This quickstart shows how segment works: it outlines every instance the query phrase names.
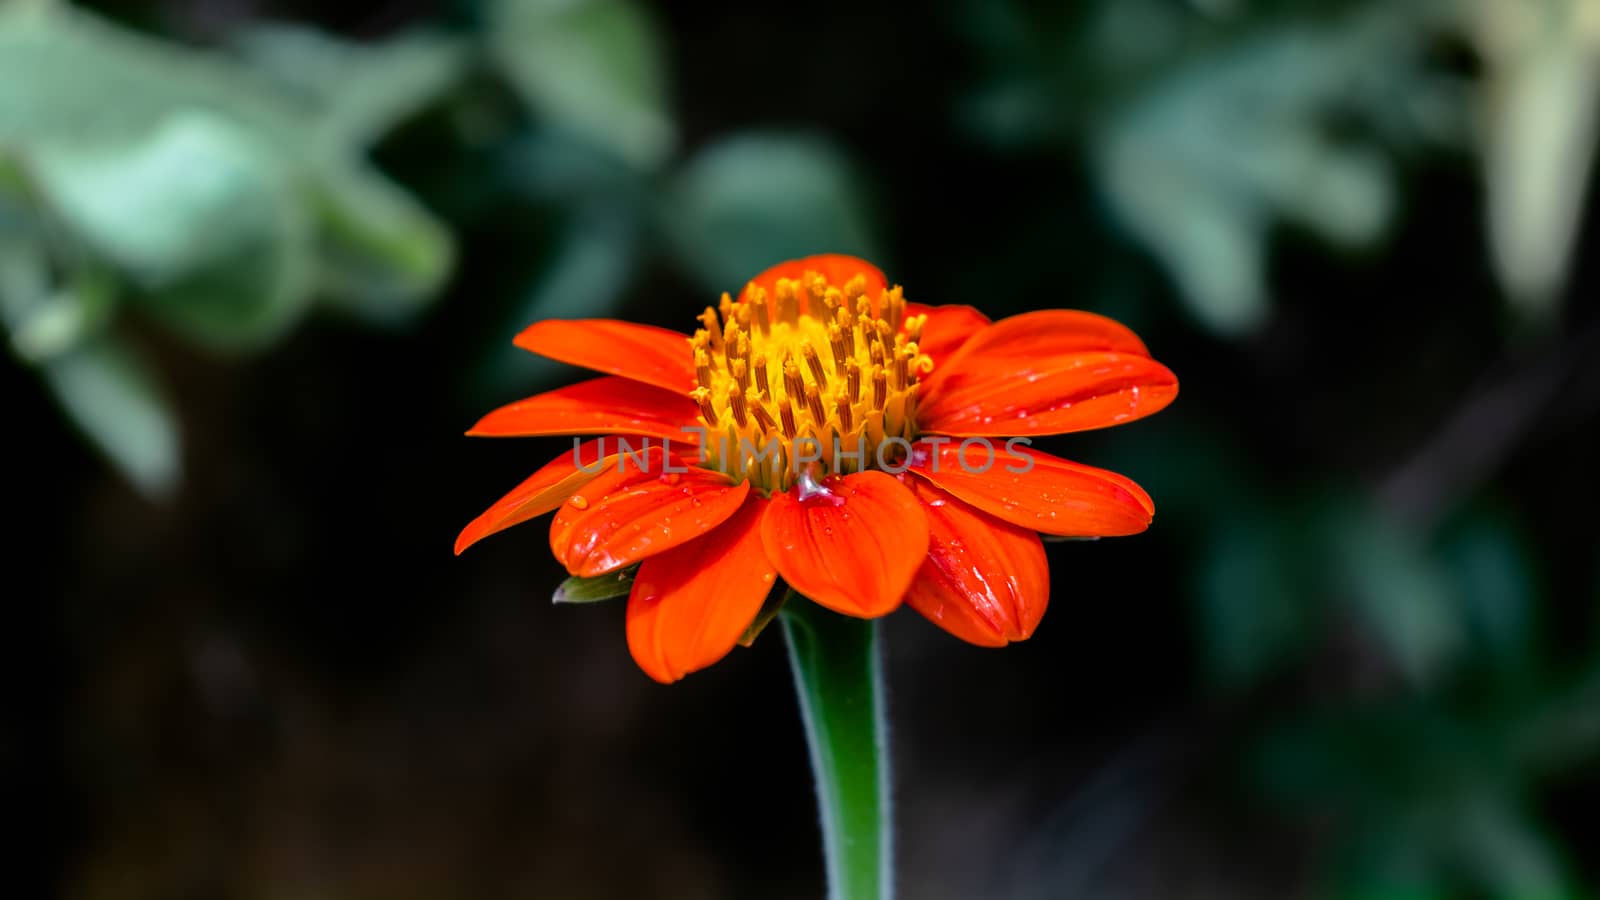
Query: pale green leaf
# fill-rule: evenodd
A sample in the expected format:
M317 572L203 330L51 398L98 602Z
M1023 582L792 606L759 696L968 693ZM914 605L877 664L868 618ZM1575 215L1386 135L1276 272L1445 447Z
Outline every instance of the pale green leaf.
M409 193L391 181L353 162L325 164L315 188L314 202L322 220L320 286L331 303L379 322L395 322L411 315L434 296L452 271L457 253L451 232Z
M31 156L32 170L50 206L76 236L132 281L149 312L194 338L220 346L256 345L279 335L298 318L310 297L312 250L310 224L290 178L280 161L225 118L199 111L174 114L141 139L77 144L58 141L37 145Z
M1459 661L1467 643L1467 628L1463 609L1453 593L1447 572L1427 551L1419 536L1370 509L1349 507L1329 513L1321 539L1326 542L1331 568L1331 584L1386 648L1401 674L1419 688L1436 685L1451 666Z
M243 59L316 114L322 125L321 141L331 146L366 148L398 124L428 107L458 82L465 73L469 60L466 47L460 41L436 33L410 33L380 43L354 43L313 29L285 24L262 24L247 28L232 40Z
M642 6L629 0L497 0L490 7L489 35L491 56L526 103L548 124L577 133L641 168L653 169L665 161L676 145L676 129L668 108L665 58L654 24Z
M1093 139L1094 162L1110 208L1119 223L1168 268L1192 314L1210 329L1229 336L1252 332L1264 323L1270 302L1266 282L1267 242L1272 229L1281 222L1300 224L1333 246L1363 246L1378 238L1393 216L1395 184L1389 164L1372 144L1336 138L1328 123L1353 104L1374 129L1389 95L1375 101L1361 87L1373 78L1407 78L1413 47L1393 39L1387 9L1334 26L1285 23L1194 54L1143 82L1127 101L1114 106Z
M68 417L119 470L145 494L156 498L169 494L176 486L180 473L180 437L176 418L165 395L158 389L152 376L128 350L104 337L51 359L40 371Z
M710 289L735 290L768 266L792 258L818 253L837 252L877 258L861 185L843 153L820 138L796 135L746 134L717 142L698 153L679 175L660 214L660 228Z
M616 313L634 274L639 249L636 223L597 210L581 216L560 235L547 260L501 334L514 333L535 322L547 319L607 318ZM485 358L486 381L497 389L524 388L570 372L570 367L522 349L501 337Z
M1600 27L1594 26L1593 4L1582 0L1484 0L1479 4L1481 41L1487 61L1485 98L1487 107L1484 161L1488 194L1488 223L1494 262L1509 293L1528 313L1548 314L1566 280L1583 209L1585 190L1600 134Z
M409 314L435 292L450 268L454 248L444 226L363 158L364 143L441 90L460 64L459 49L439 39L416 36L365 50L359 69L347 72L338 88L314 97L229 59L139 35L72 8L53 4L0 7L0 149L31 156L45 146L47 152L111 152L119 144L145 144L174 120L213 119L235 130L234 150L252 143L252 159L274 159L285 180L280 199L270 210L240 207L239 214L253 227L295 201L316 214L313 229L321 272L301 282L303 291L317 286L355 309L389 319ZM184 294L184 304L211 291Z

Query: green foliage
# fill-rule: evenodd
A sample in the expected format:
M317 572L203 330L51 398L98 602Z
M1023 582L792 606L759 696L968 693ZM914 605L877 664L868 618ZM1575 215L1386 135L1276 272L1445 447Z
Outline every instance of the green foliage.
M1546 319L1566 279L1583 196L1597 138L1595 100L1600 87L1600 41L1583 22L1584 0L1516 0L1189 5L1131 0L1087 5L1066 19L1025 12L1021 4L985 4L970 11L972 39L987 57L989 75L968 103L968 121L980 135L1003 146L1084 144L1091 148L1098 184L1118 225L1162 263L1197 322L1224 335L1258 331L1271 310L1267 274L1274 231L1284 225L1300 228L1339 249L1369 248L1384 234L1398 205L1396 167L1421 146L1467 147L1480 140L1489 205L1487 240L1503 283L1523 310ZM1432 50L1449 42L1472 48L1485 61L1474 83L1437 64Z
M126 278L132 299L150 314L200 342L222 347L252 345L276 338L297 320L310 299L313 254L309 216L295 197L290 173L270 154L262 151L244 130L209 112L178 110L136 139L107 143L35 142L29 154L35 184L60 224L93 256Z
M1596 137L1597 46L1586 0L1264 0L1256 2L1113 0L1044 6L979 0L923 29L950 29L949 81L965 98L946 149L972 167L925 189L952 193L954 210L1014 164L1049 190L1005 201L1024 210L984 252L924 264L948 279L917 299L976 303L997 314L1056 304L1097 308L1132 323L1184 377L1185 397L1169 414L1109 436L1101 463L1136 477L1161 508L1148 544L1181 547L1203 700L1239 716L1240 766L1285 819L1314 809L1329 897L1574 897L1577 873L1541 819L1541 791L1600 750L1600 650L1569 634L1571 660L1552 646L1543 549L1524 535L1517 518L1482 502L1436 531L1420 529L1299 460L1324 435L1264 386L1285 368L1281 355L1316 343L1291 328L1282 345L1248 339L1277 315L1304 324L1274 299L1274 244L1287 228L1331 254L1371 253L1414 213L1414 168L1483 165L1485 246L1518 313L1553 323L1568 285ZM481 374L497 400L572 372L513 347L507 337L540 318L627 315L654 301L664 272L716 293L777 260L827 250L883 258L874 194L897 191L892 155L846 144L852 114L813 123L776 108L752 131L714 131L685 147L669 78L675 60L649 6L637 0L492 0L457 32L414 31L359 44L293 25L246 25L208 52L135 32L64 5L26 1L0 6L0 330L76 428L143 492L160 497L178 483L182 428L137 328L220 353L268 350L320 306L381 327L412 322L455 271L458 234L506 240L466 259L462 318L486 343ZM1080 262L1124 238L1167 276L1194 328L1186 334L1149 299L1146 259ZM563 583L553 602L584 604L627 595L633 572ZM1112 791L1117 830L1134 830L1127 806L1155 804L1138 772L1139 792ZM374 166L375 150L397 172L419 131L429 142L410 182ZM867 806L873 774L846 759L834 761ZM806 645L809 615L791 607L782 614L791 640ZM699 133L718 100L681 97ZM1415 352L1426 365L1449 363L1421 334ZM1077 210L1079 178L1104 209ZM1297 462L1253 467L1250 456L1271 452ZM779 611L775 596L745 640ZM821 657L801 679L828 676ZM1270 450L1248 443L1281 430ZM1300 382L1283 394L1310 403Z
M228 351L260 348L283 336L319 297L387 322L409 315L434 294L452 265L449 233L406 192L364 160L369 144L451 84L462 64L459 48L441 39L407 36L386 47L355 50L310 33L283 28L257 34L248 40L262 69L137 35L66 6L24 3L0 9L0 159L8 161L0 189L0 207L10 223L12 267L45 274L5 286L8 329L20 357L37 366L74 421L142 488L169 488L178 471L176 429L147 373L134 365L115 339L98 335L124 310L139 313L206 347ZM89 311L74 288L92 276L100 287ZM59 286L50 272L68 273Z
M1489 209L1489 233L1497 267L1510 294L1530 314L1549 320L1567 277L1582 211L1583 189L1592 166L1600 120L1600 30L1592 26L1593 5L1579 0L1484 0L1476 5L1475 34L1487 64L1483 97L1485 116L1484 157Z
M180 472L180 435L175 413L153 375L134 353L107 335L76 345L42 366L42 376L69 417L134 485L149 496L165 496L175 488Z
M548 126L570 131L642 169L653 169L664 163L676 145L676 129L667 104L665 55L643 6L626 0L497 0L491 4L488 37L490 55L512 85Z
M663 228L704 283L717 290L733 289L774 261L821 252L843 252L875 257L866 211L860 206L863 192L845 157L823 140L798 135L750 134L728 139L703 148L680 172L661 212Z

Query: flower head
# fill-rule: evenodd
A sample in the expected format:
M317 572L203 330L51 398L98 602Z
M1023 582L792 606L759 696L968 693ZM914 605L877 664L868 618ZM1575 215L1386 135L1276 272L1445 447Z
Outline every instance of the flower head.
M1041 310L992 323L973 307L911 304L872 264L829 254L783 263L703 312L693 336L612 320L540 321L517 337L519 347L608 374L494 410L467 433L480 436L600 435L541 469L462 530L456 552L491 534L553 510L551 550L573 576L599 576L637 565L627 610L628 647L646 674L667 683L724 657L756 619L779 576L804 597L847 615L876 618L907 603L944 629L971 643L996 647L1032 635L1048 602L1048 574L1040 534L1079 537L1128 535L1148 528L1154 504L1131 479L1029 449L1026 438L1111 426L1154 413L1175 399L1178 382L1131 331L1109 319L1083 311Z

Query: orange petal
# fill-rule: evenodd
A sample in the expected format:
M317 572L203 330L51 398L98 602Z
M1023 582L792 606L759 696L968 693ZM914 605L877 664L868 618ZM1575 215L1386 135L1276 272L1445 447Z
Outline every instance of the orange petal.
M896 609L928 549L928 525L920 503L904 485L884 472L866 471L842 477L831 476L807 492L800 487L773 496L762 522L762 538L768 556L791 587L810 599L837 612L858 617L878 617Z
M930 529L929 553L905 597L906 603L940 627L959 638L981 646L1001 646L1030 637L1044 613L1049 595L1048 566L1041 540L1032 530L1000 521L923 482L913 481L915 493L923 502Z
M1170 370L1146 356L1104 351L1069 351L1054 355L1012 357L971 350L984 338L980 335L957 352L947 367L937 370L919 392L918 423L924 432L960 436L1050 435L1108 427L1148 416L1168 406L1178 394L1178 381Z
M644 561L637 571L626 613L628 646L637 664L655 680L668 684L718 661L730 651L759 612L775 582L776 572L763 551L759 527L767 501L752 494L726 522L704 535Z
M639 449L643 441L603 437L584 442L543 467L466 526L455 541L456 555L486 537L555 510L581 488L608 468L616 468L618 450ZM674 445L671 449L685 459L696 459L698 449L692 445Z
M988 317L973 307L965 305L928 306L916 303L908 303L906 316L927 315L918 348L931 358L936 371L942 362L948 359L961 347L991 324Z
M739 295L740 302L746 302L751 285L762 287L770 299L774 295L776 282L781 278L794 280L798 279L807 271L814 271L824 276L830 283L841 287L858 274L865 278L868 294L875 303L879 292L889 285L882 271L869 262L853 256L838 254L820 254L781 263L767 269L750 281Z
M1119 536L1143 532L1151 522L1155 508L1148 495L1134 481L1116 473L1066 460L1016 444L997 445L984 441L939 443L923 439L911 453L909 470L975 507L1006 522L1051 535L1082 537Z
M466 526L456 540L455 551L457 555L476 542L488 536L554 510L581 487L604 470L604 438L587 441L544 466ZM583 470L584 464L594 468L588 472Z
M642 435L677 441L694 441L698 407L689 398L623 377L609 376L582 382L522 400L500 408L483 417L467 434L471 436L499 437L597 433Z
M964 374L969 356L972 375L988 378L995 372L997 363L1004 369L1006 361L1014 359L1029 360L1074 352L1103 351L1149 356L1148 349L1134 332L1113 319L1081 310L1050 309L1019 314L994 323L977 334L961 348L960 354L949 360L942 377L951 377Z
M686 465L681 458L667 453L661 446L652 446L641 455L619 454L618 461L563 504L552 522L550 538L553 555L574 575L591 577L619 569L701 536L726 520L737 510L750 490L748 482L735 483L724 473Z
M613 320L590 319L586 320L545 320L528 327L516 337L515 344L523 349L563 362L630 379L686 395L697 384L689 340L685 335L662 328Z
M935 359L937 369L922 381L918 396L923 397L919 418L926 430L940 432L931 422L949 426L951 434L1045 434L1101 427L1152 413L1173 399L1177 382L1165 368L1148 362L1148 349L1133 332L1110 318L1078 310L1042 310L1010 317L981 330L946 359ZM1094 404L1095 391L1113 395L1108 401ZM1027 404L1002 402L1013 397L1026 398Z

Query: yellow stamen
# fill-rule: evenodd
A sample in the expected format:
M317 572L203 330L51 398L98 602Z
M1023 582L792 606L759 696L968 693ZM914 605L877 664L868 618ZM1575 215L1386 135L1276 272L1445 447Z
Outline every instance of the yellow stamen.
M909 356L905 348L900 348L896 353L893 368L892 386L897 392L906 390L909 384Z
M776 315L779 322L792 323L798 319L798 305L795 293L795 286L793 282L787 279L780 279L775 283Z
M779 410L782 422L782 431L785 438L793 440L798 432L793 407L787 396Z
M762 336L768 335L771 329L770 312L766 291L759 286L752 285L748 290L748 302L754 310L756 322Z
M808 410L814 422L820 426L826 424L827 418L822 402L819 390L816 385L808 384L805 388L805 398Z
M814 347L807 343L802 345L801 351L817 385L824 388L827 386L827 378L819 357Z
M702 387L691 391L691 397L699 406L703 420L708 427L716 427L718 420L717 412L711 401L712 392L710 388Z
M842 329L836 324L828 325L828 336L831 350L834 361L836 374L841 376L845 375L845 364L847 357Z
M755 386L764 397L771 398L771 390L767 372L767 359L765 355L757 355L754 360L754 370Z
M724 346L723 350L726 369L731 377L733 362L739 358L737 352L738 327L736 322L728 322L724 340Z
M721 353L724 345L724 337L718 319L717 313L712 307L707 307L701 315L700 319L709 337L711 351Z
M844 296L849 300L853 302L858 298L862 297L866 292L866 281L864 275L858 273L849 280L845 285L843 291Z
M706 309L690 342L697 386L691 393L706 429L706 462L765 492L790 488L799 476L790 465L796 440L816 439L824 449L813 475L858 471L887 440L914 440L917 380L933 363L918 349L926 318L907 315L903 293L897 289L869 292L867 280L859 275L840 285L813 271L804 271L794 278L780 278L765 287L747 284L739 300L725 295L717 309ZM767 448L775 439L782 446L777 457L751 457L751 448Z
M694 355L697 381L700 388L709 389L712 385L712 374L709 354L703 350L696 350Z
M924 326L925 327L928 317L925 313L921 315L911 317L906 320L904 331L909 342L914 343L920 343Z
M804 387L802 378L798 367L791 358L786 358L783 363L784 386L786 395L791 401L802 399L804 395Z
M847 306L842 306L837 312L835 318L835 325L840 331L841 338L843 342L846 356L855 356L855 327Z
M751 414L763 432L771 433L777 429L777 424L770 413L758 399L747 395L746 400Z
M886 309L883 319L888 322L891 328L899 329L903 322L905 315L905 304L902 287L896 286L887 291L885 295L885 303Z

